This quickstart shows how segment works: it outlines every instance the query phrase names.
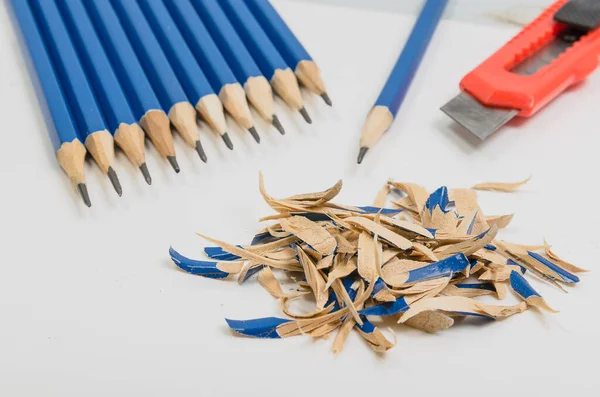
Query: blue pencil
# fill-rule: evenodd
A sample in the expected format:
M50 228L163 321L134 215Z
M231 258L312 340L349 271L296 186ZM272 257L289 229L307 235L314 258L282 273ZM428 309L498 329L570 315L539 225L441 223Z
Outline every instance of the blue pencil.
M250 132L256 142L261 142L254 126L254 122L246 98L245 93L198 14L189 0L170 0L165 3L198 62L207 76L215 92L217 92L225 108L238 124Z
M84 3L111 62L136 118L149 137L160 154L167 159L176 172L180 171L177 161L168 117L162 107L138 59L125 31L121 25L117 15L108 1L104 0L85 0Z
M245 0L248 6L265 31L287 63L292 67L296 75L302 84L316 94L322 97L328 106L332 106L332 103L326 91L319 68L307 51L272 5L269 0Z
M360 149L357 162L360 164L368 150L374 145L389 128L393 122L403 101L444 11L448 0L427 0L409 37L380 95L368 116L360 140Z
M124 93L86 11L80 0L63 0L58 3L69 28L80 58L89 77L95 92L99 100L103 113L114 136L115 141L134 165L140 169L147 183L151 185L151 178L145 160L144 133L138 124L128 103Z
M51 56L77 124L80 137L85 139L85 145L101 169L109 178L116 192L121 196L122 189L113 167L114 157L114 141L112 135L109 133L99 106L96 100L93 90L88 81L66 27L55 2L51 1L34 0L32 8L44 36L48 38L47 43Z
M27 45L30 57L37 74L37 87L42 89L43 95L38 95L39 100L45 102L44 110L49 110L49 118L53 121L48 123L49 136L55 150L58 162L69 178L72 184L76 186L86 206L91 206L86 184L84 172L84 162L86 154L86 149L79 139L76 126L56 73L31 9L27 1L17 0L12 0L13 9L20 26L24 41Z
M232 150L233 146L226 130L226 125L223 105L211 86L165 6L161 0L140 0L139 4L177 75L188 97L206 122L220 135L227 146ZM188 144L195 145L193 141Z
M248 99L263 119L275 126L281 134L286 134L274 111L274 101L271 86L260 70L231 23L217 2L213 0L192 0L195 8L211 34L235 75L238 81L242 83Z
M111 0L117 14L130 39L137 54L153 86L164 109L168 109L169 118L176 129L186 142L191 144L197 151L202 160L206 163L207 159L201 144L196 119L196 111L189 101L177 77L143 13L138 4L137 0Z
M235 27L239 35L243 40L264 75L271 83L276 93L290 106L301 113L304 118L308 123L312 122L305 108L296 77L293 72L277 50L249 9L244 1L230 0L222 0L218 2L227 15L230 21Z

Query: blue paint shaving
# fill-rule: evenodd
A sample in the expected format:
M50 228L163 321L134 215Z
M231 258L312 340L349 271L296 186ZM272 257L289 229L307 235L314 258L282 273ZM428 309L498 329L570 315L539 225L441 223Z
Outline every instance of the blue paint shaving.
M291 322L291 320L273 317L264 318L247 320L236 320L226 319L227 324L233 331L246 336L257 338L262 338L277 339L281 338L277 332L277 326Z
M361 310L359 314L366 316L388 316L396 314L407 311L410 308L403 296L394 302L387 302Z
M523 276L518 272L513 270L510 276L510 280L511 286L515 292L525 300L532 296L537 296L541 297L541 295L536 291L531 286Z
M254 236L253 241L252 239L251 245L266 244L266 243L274 241L279 239L273 236L267 231L267 232L260 233Z
M535 259L539 262L543 264L558 274L564 282L569 283L577 283L580 281L579 277L561 268L547 259L540 255L531 251L527 251L528 255Z
M438 229L430 228L426 228L432 235L435 238L437 230Z
M375 214L381 212L382 215L394 215L403 212L403 210L401 209L393 209L377 207L369 206L359 206L361 207L356 207L368 214Z
M221 261L228 261L237 260L242 258L238 256L225 251L220 247L204 247L204 251L211 259L215 259ZM237 247L242 248L239 244Z
M520 264L516 262L511 259L507 259L507 263L508 265L517 266L521 269L521 273L524 274L526 273L527 269L523 266Z
M218 279L226 278L229 274L218 269L216 264L219 262L207 261L200 261L191 259L183 256L176 251L170 246L169 253L171 258L176 265L183 270L189 273L209 278Z
M375 283L371 296L374 296L386 287L386 285L384 281L380 278L378 278Z
M376 328L366 317L362 316L361 317L362 322L363 320L363 325L356 324L356 325L363 333L368 334L372 334L376 329Z
M257 266L247 271L247 272L242 280L242 284L243 283L249 279L252 276L257 273L264 268L264 265L259 265L261 266Z
M470 265L469 261L465 255L461 253L457 254L421 268L409 272L407 283L411 283L444 277L451 276L455 273L465 270Z
M494 283L485 282L487 283L473 283L455 284L456 287L462 289L471 289L486 290L494 292L496 292L496 290L493 284Z
M429 196L425 204L425 207L431 214L435 208L435 207L439 207L442 212L445 213L450 212L447 210L448 204L449 206L448 190L446 186L443 186L439 188Z
M497 250L497 247L493 245L489 244L484 246L484 249L491 251L493 251Z

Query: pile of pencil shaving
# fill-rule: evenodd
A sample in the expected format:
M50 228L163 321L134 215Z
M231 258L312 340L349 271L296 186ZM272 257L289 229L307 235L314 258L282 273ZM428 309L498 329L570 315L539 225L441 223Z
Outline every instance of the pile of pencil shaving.
M236 333L259 338L282 338L300 335L325 337L338 330L333 343L333 352L341 351L350 332L355 329L374 351L383 352L395 346L370 320L391 316L399 323L431 333L450 328L457 320L465 317L498 320L523 312L532 307L550 312L555 312L524 276L538 278L559 288L580 281L575 273L586 271L559 258L548 245L530 246L498 240L498 232L509 225L513 215L486 216L478 205L476 190L513 191L526 182L478 184L469 189L449 189L442 187L430 194L422 187L414 183L387 182L377 195L374 205L360 208L331 202L342 189L342 180L324 192L297 195L282 199L273 198L266 191L260 175L260 191L267 204L277 213L260 220L275 222L256 235L249 246L233 245L200 235L218 247L206 247L205 252L213 261L199 261L186 258L170 248L171 257L180 268L190 273L220 279L237 274L240 285L256 272L260 285L279 302L287 318L264 318L240 321L227 319L227 323ZM484 304L478 297L489 295L502 302L511 290L519 299L518 305ZM297 313L290 307L295 300L306 300L315 308L312 312ZM295 282L296 287L285 292L277 272ZM389 195L401 196L385 208Z

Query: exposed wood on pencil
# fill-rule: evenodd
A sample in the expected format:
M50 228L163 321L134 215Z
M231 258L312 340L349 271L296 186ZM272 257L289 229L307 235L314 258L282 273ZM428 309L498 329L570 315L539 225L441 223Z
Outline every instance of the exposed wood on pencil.
M253 138L260 144L260 139L256 133L252 116L246 99L246 95L244 90L238 82L234 84L228 84L223 87L219 93L219 97L227 111L241 127L248 130L253 136Z
M258 76L254 77L250 77L244 84L244 89L249 101L264 120L274 125L277 130L283 135L285 132L279 121L274 114L274 108L273 91L267 79L263 76Z
M297 79L291 69L287 68L288 69L279 69L275 71L273 76L271 79L271 84L276 93L291 107L301 113L308 124L312 123L312 121L308 115L304 106L304 102L298 85Z
M78 139L71 142L66 142L62 144L56 153L57 160L60 165L69 178L73 186L78 189L86 206L90 207L91 205L87 189L84 171L84 165L85 157L87 152L83 144Z
M151 183L151 178L147 168L145 157L145 149L144 145L145 135L141 128L137 123L131 124L121 123L114 136L114 139L118 146L124 151L126 155L133 164L140 169L146 181L150 185Z
M367 151L375 145L375 144L390 127L392 125L394 118L388 107L382 106L376 106L369 112L360 140L360 150L357 162L361 163Z
M301 83L311 91L320 96L321 96L327 105L332 106L332 103L328 95L318 67L314 61L308 60L302 60L296 65L295 73Z
M160 154L167 159L177 174L180 170L176 160L176 155L170 128L170 122L168 117L164 111L160 110L150 110L144 115L140 121L141 126L149 137Z
M200 138L196 119L197 117L195 108L188 102L180 102L173 105L170 110L168 116L175 128L187 144L196 150L199 156L203 162L207 163L207 158L200 142Z
M120 197L122 194L122 189L113 167L114 163L114 140L112 135L106 130L91 133L86 139L85 146L90 153L100 168L109 178L115 190Z

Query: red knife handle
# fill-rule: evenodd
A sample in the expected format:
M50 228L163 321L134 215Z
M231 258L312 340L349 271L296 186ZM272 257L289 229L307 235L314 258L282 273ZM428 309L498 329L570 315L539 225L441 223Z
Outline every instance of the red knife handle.
M536 19L528 25L515 37L471 72L464 77L460 84L461 89L467 92L484 104L490 106L516 109L520 110L519 116L531 116L570 86L584 79L598 67L600 60L600 28L595 29L582 37L553 61L532 75L519 75L510 71L521 62L555 39L567 26L554 21L553 16L569 0L559 0L549 7Z

